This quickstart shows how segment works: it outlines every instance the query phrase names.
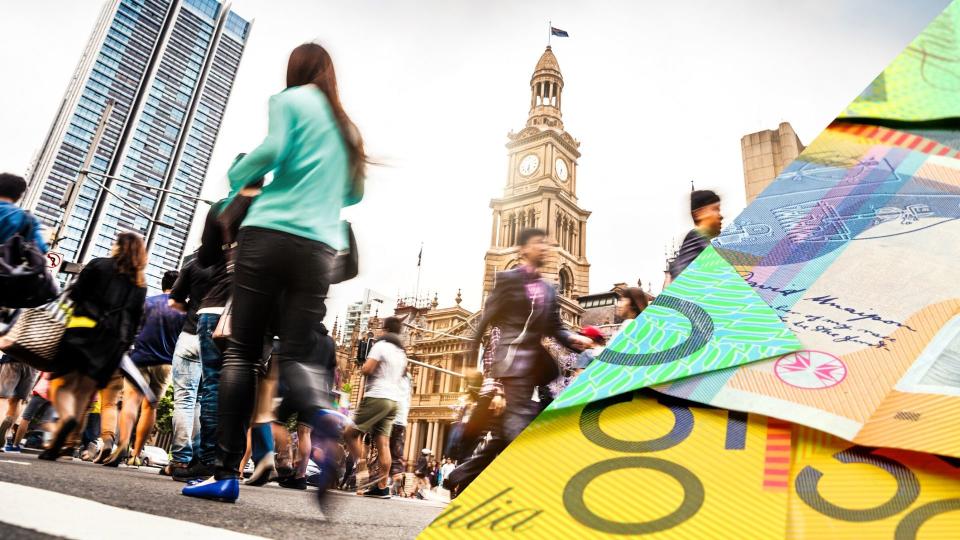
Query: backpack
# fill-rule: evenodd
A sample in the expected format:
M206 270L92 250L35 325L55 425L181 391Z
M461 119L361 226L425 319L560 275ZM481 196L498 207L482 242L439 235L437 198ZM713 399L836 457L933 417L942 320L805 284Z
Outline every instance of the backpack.
M46 267L46 257L34 241L35 222L33 216L28 212L24 212L24 225L5 242L0 245L0 306L10 308L28 308L40 306L51 301L58 295L59 287Z

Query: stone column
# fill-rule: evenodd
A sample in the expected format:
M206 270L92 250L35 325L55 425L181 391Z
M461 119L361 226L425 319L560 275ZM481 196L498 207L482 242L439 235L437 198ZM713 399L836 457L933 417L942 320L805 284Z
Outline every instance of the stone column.
M417 421L415 433L412 437L411 440L410 459L415 463L416 458L418 457L421 446L420 439L422 438L425 427L423 421Z
M416 438L417 426L418 422L415 421L411 422L408 421L407 430L405 434L404 451L403 459L404 459L408 462L410 461L411 449Z
M550 220L549 203L549 199L544 198L541 203L541 208L540 215L542 223L539 227L543 229L547 232L548 238L552 233L552 224Z
M420 367L418 373L417 379L418 379L417 385L420 394L426 394L429 392L426 386L426 368Z
M447 424L443 422L440 422L439 425L440 426L438 440L438 444L435 450L438 460L443 452L445 444L445 438L447 430Z
M441 377L441 385L440 389L441 393L445 393L449 392L449 387L448 389L450 375L446 373L438 372ZM444 358L441 362L440 368L449 369L449 358Z
M435 427L435 423L430 420L427 424L427 432L425 440L423 446L425 448L432 448L432 441L434 433Z
M586 232L585 221L580 220L580 232L579 236L580 244L580 251L579 256L581 259L585 257L586 249Z
M492 216L491 241L490 246L498 246L497 240L498 218L498 211L494 210L493 209Z
M432 428L430 441L427 447L431 449L435 457L436 453L437 440L439 433L439 428L440 426L438 421L434 421L432 424Z

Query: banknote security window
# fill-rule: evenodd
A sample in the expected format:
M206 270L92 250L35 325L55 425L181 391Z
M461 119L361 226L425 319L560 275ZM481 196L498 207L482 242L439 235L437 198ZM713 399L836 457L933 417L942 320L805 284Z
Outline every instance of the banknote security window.
M928 393L953 396L960 396L960 314L947 322L930 342L896 386L898 391L911 393Z

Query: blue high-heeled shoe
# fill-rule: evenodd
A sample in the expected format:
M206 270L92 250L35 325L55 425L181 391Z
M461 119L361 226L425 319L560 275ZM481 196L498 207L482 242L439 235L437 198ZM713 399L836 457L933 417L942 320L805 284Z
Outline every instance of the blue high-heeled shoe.
M183 488L181 493L186 496L202 498L226 502L235 502L239 496L239 480L236 478L230 478L216 481L215 477L210 477L209 479L193 484L188 485Z

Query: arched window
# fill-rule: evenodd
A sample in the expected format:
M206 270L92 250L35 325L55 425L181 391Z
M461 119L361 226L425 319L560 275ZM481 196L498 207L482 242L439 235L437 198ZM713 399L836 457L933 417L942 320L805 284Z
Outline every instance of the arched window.
M510 229L509 236L510 240L509 245L515 245L517 238L517 216L511 212L510 219Z
M559 274L559 285L558 290L559 294L569 297L571 296L574 288L573 277L569 269L565 267L560 269Z
M528 221L529 227L535 227L537 226L536 221L536 217L535 210L531 209L530 209L528 213Z

